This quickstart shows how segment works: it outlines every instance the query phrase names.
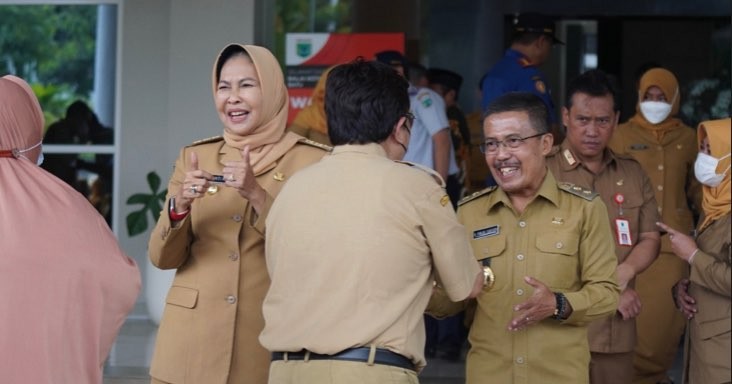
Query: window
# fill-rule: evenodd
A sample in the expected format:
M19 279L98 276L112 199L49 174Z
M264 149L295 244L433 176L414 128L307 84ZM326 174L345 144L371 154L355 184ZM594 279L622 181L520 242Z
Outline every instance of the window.
M42 167L68 183L89 199L111 226L114 215L115 168L118 157L117 133L115 129L116 116L117 28L118 3L113 1L41 2L13 2L0 0L0 71L22 77L31 85L43 108L46 121L43 148L45 159Z

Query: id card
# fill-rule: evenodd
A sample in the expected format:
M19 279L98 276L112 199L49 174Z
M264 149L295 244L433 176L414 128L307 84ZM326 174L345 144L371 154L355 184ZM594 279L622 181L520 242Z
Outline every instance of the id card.
M628 220L624 219L615 219L616 229L617 240L619 245L628 246L632 246L632 240L630 232L629 224Z

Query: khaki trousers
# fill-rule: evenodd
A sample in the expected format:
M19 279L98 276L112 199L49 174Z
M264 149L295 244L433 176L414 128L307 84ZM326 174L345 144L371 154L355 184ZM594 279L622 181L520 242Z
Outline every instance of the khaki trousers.
M356 362L336 360L291 360L287 361L275 361L270 364L269 384L347 384L351 383L366 384L418 384L418 379L415 371L392 366L379 364L369 365L364 362Z
M591 353L590 370L590 384L631 384L634 376L633 365L634 351L622 353Z

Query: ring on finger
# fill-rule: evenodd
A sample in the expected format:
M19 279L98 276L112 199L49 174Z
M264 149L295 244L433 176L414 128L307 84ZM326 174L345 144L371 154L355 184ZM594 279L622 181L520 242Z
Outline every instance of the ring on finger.
M530 321L530 317L528 315L525 319L527 322Z
M196 185L192 185L190 188L191 192L193 193L197 193L197 187Z

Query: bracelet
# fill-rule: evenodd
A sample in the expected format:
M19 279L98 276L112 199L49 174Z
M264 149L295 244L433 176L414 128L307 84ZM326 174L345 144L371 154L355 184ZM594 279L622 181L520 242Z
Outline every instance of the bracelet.
M175 210L175 197L171 197L170 199L169 206L169 217L171 221L179 221L183 219L187 216L190 211L190 209L185 210L184 212L178 213Z

